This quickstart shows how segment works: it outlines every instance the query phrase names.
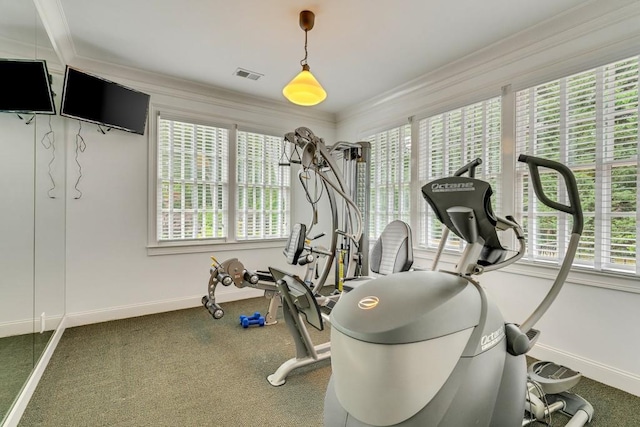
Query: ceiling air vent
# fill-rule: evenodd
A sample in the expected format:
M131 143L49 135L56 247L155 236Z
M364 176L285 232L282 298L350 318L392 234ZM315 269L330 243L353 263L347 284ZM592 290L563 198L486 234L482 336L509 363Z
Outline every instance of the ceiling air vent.
M257 80L263 76L263 74L262 74L244 69L240 68L237 68L234 72L233 74L240 77L245 78L252 80Z

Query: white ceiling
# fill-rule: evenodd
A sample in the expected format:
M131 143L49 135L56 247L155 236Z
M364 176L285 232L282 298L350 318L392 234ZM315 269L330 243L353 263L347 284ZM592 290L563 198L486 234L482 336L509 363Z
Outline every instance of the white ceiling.
M299 12L304 9L312 10L316 16L314 29L308 33L308 62L312 71L328 93L327 100L313 109L337 113L526 29L588 2L584 0L394 0L325 0L321 1L271 0L35 0L40 3L55 3L66 34L56 36L68 44L75 58L101 61L285 102L281 89L300 69L299 61L304 57L304 33L298 25ZM257 81L245 79L232 75L237 66L265 75Z

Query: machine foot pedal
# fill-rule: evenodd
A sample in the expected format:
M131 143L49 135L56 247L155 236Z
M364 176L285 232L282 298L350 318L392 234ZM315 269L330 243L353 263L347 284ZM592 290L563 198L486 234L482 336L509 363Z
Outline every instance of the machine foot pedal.
M540 385L546 394L558 394L569 390L579 383L582 377L581 373L561 365L546 361L538 361L529 366L528 372L529 378Z

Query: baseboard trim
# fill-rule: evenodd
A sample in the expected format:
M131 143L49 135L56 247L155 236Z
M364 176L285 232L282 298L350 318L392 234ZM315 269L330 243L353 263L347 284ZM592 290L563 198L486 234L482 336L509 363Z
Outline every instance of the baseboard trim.
M202 294L201 295L175 299L155 301L147 303L113 307L98 310L70 313L66 315L68 319L67 327L74 327L91 324L123 319L166 312L171 311L192 308L201 306ZM216 302L221 303L262 296L264 291L251 288L245 288L239 289L231 289L216 295Z
M538 343L533 348L528 354L537 359L550 361L567 366L582 373L584 376L607 385L624 391L634 395L640 397L640 376L629 372L623 371L613 367L597 362L542 344Z
M66 328L67 318L63 316L56 330L51 338L24 386L10 411L7 415L4 421L3 427L16 427L18 424L40 380Z
M20 320L9 322L4 322L0 324L0 337L7 337L34 333L35 329L35 321L32 317L31 319Z
M36 318L32 318L21 320L0 323L0 338L12 336L29 334L41 332L42 325L40 317ZM56 329L60 323L63 316L61 315L56 315L54 316L45 316L44 320L45 322L45 326L43 331L52 331Z

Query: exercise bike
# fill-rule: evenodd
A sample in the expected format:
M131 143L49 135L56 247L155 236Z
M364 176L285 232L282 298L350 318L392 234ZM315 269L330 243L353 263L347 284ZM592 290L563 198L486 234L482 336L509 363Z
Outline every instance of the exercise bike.
M422 188L423 196L443 224L467 243L454 271L417 271L398 273L368 282L343 295L331 314L332 372L325 399L324 426L509 426L527 425L525 409L532 410L533 392L529 391L525 356L540 335L533 327L551 305L564 284L577 249L583 226L583 218L576 182L571 170L559 163L522 154L518 160L528 165L536 197L550 208L572 215L573 225L570 241L559 273L547 295L529 317L520 325L505 322L500 312L473 276L509 265L521 258L525 250L524 233L513 217L500 218L494 215L490 201L492 191L489 183L470 177L455 176L430 182ZM540 167L556 171L564 178L569 203L565 205L547 197L540 180ZM500 242L496 230L513 232L519 247L513 255ZM582 425L591 419L593 409L582 405L573 425Z

